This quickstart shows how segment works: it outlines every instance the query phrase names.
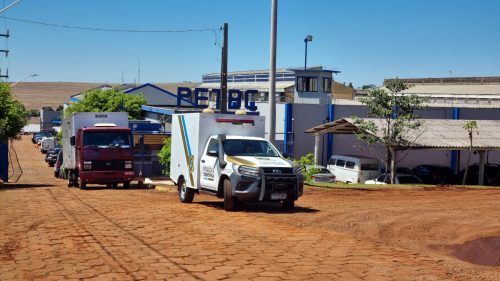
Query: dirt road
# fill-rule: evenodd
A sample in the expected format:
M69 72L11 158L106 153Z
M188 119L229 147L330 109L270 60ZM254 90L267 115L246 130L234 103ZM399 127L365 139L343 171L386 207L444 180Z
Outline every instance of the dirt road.
M35 150L29 138L15 144L24 173L19 183L6 185L0 189L0 280L59 280L63 279L108 280L216 280L220 279L237 280L455 280L500 280L500 190L400 190L388 191L307 189L293 212L283 212L277 204L246 204L238 212L224 212L221 200L198 194L193 204L180 204L176 194L144 189L104 189L96 186L84 191L67 187L62 180L54 179L41 154Z

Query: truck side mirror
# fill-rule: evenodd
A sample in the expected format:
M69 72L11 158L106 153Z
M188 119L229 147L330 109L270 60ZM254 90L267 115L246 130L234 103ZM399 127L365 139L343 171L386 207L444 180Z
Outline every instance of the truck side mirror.
M228 164L227 163L224 159L224 151L223 142L226 138L225 135L221 134L220 133L217 137L217 140L219 144L219 149L218 153L219 165L220 168L226 168L224 167Z
M208 156L214 157L218 157L219 155L218 151L214 150L209 150L207 153Z
M73 137L70 137L70 142L71 146L74 146L75 144L75 136L71 136Z

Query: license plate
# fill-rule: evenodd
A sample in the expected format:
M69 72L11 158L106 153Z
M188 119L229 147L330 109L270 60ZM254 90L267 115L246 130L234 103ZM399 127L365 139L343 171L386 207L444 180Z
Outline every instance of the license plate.
M285 193L274 193L272 194L271 195L271 200L285 200L287 198L287 194Z

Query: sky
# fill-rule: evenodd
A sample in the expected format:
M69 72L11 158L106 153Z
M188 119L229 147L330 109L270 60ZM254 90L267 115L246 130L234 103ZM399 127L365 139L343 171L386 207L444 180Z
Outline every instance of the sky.
M52 81L118 83L122 82L122 71L125 84L138 80L138 61L141 67L140 83L200 81L203 74L220 71L221 28L224 22L229 23L229 71L264 69L269 68L271 0L93 0L23 0L3 14L7 17L55 24L108 29L156 30L213 29L207 31L175 33L121 33L58 28L0 18L0 34L9 29L11 37L7 40L0 36L0 48L10 50L8 60L3 57L0 61L2 75L8 66L11 81L16 81L30 74L40 75L23 81ZM368 84L381 85L384 78L401 77L500 76L500 1L496 0L384 0L375 1L367 0L346 1L334 0L278 0L277 66L281 68L304 67L304 37L310 33L314 40L308 44L308 66L318 65L342 71L333 78L339 82L352 83L356 87ZM15 0L1 0L0 4L7 5Z

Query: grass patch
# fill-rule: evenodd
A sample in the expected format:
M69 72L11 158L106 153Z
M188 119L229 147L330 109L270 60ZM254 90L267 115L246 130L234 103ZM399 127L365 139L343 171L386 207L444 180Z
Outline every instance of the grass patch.
M388 184L384 185L366 184L348 184L339 182L337 183L320 183L309 181L304 184L312 187L316 187L328 189L382 189L418 189L447 188L447 187L452 188L479 189L500 189L500 186L489 186L467 185L463 186L459 185L441 186L424 184L396 184L392 185Z

